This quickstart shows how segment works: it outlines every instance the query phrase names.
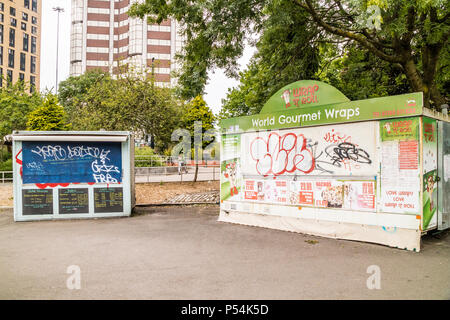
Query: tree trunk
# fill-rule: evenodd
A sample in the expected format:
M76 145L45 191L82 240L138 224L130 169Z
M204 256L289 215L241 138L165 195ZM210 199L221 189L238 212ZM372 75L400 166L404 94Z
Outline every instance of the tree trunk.
M196 162L195 167L195 171L194 178L193 182L196 182L197 180L199 165L197 161Z

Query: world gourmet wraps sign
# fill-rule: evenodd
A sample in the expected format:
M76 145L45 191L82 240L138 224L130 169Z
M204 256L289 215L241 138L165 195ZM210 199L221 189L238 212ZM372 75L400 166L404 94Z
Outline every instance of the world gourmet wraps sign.
M222 120L221 124L222 134L239 132L312 126L328 124L386 119L391 118L421 115L423 107L423 96L421 92L394 96L354 101L350 101L338 90L322 82L309 80L296 82L281 89L269 99L262 109L260 114Z

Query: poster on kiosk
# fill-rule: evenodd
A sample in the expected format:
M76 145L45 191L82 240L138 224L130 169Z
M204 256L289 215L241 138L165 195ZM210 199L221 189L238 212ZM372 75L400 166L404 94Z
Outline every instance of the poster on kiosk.
M450 163L443 160L449 157L449 151L440 146L449 139L447 130L437 139L438 129L446 128L450 125L448 116L424 108L422 92L356 101L351 101L335 88L323 82L306 80L294 82L282 88L270 98L262 108L259 114L221 120L221 203L219 221L229 222L297 232L333 238L356 240L377 243L408 250L420 251L420 238L425 232L449 227L449 205L439 205L437 188L449 191L448 184L439 183L440 177L449 176Z

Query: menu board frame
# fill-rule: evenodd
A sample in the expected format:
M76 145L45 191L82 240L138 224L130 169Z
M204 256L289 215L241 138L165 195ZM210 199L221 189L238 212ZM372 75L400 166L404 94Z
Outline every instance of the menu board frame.
M94 214L101 213L105 213L122 212L123 210L124 204L123 191L123 187L94 187L93 190L93 198ZM107 204L105 208L99 207L97 205L96 194L100 194L99 193L104 190L108 192L110 194L115 192L115 190L121 190L121 204L119 205L108 206Z
M62 188L58 189L58 214L66 215L81 214L89 214L90 212L89 208L90 208L89 188ZM83 206L81 206L82 209L78 211L72 211L64 210L64 209L61 204L61 195L66 193L69 194L68 192L72 190L81 191L87 195L87 202L88 203Z
M43 215L53 215L54 213L53 204L54 198L53 194L53 190L49 189L22 189L22 215L26 216ZM34 208L29 211L30 206L25 206L29 203L26 200L26 194L29 194L27 193L42 194L46 196L46 198L49 194L51 198L51 200L48 205L44 208L37 208L39 209ZM48 212L45 210L41 210L44 209L49 209ZM45 202L48 203L48 201Z

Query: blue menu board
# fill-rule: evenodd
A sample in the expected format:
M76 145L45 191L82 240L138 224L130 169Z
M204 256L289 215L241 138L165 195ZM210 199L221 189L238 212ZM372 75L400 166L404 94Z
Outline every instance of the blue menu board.
M23 183L37 183L41 184L46 183L118 183L122 182L122 167L121 142L23 142L22 152L23 168Z

